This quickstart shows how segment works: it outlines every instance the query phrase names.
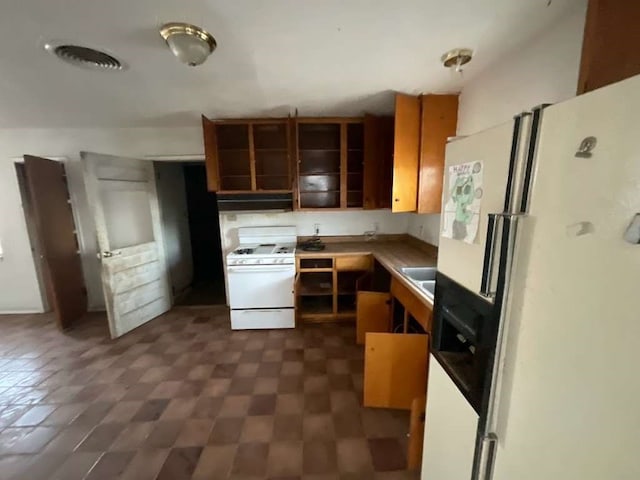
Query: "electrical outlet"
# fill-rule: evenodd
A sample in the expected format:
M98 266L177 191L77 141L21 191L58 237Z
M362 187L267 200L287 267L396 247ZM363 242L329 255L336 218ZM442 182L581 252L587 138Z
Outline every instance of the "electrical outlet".
M320 228L320 224L318 223L316 223L313 225L314 235L319 235Z
M379 224L378 222L374 222L373 229L376 234L379 232Z

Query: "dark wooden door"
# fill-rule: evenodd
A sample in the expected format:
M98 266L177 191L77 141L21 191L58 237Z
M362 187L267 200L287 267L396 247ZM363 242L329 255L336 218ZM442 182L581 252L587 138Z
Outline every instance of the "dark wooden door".
M219 162L218 158L216 130L214 122L208 119L203 114L202 119L204 141L205 161L207 176L207 185L208 191L217 192L220 188Z
M25 168L28 187L36 224L38 240L42 254L42 266L48 295L58 326L66 330L86 314L87 303L85 285L75 233L75 227L73 219L63 164L56 161L25 155Z

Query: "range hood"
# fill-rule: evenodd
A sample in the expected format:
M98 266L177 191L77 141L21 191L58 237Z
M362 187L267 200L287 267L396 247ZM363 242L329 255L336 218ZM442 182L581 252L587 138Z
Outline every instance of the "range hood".
M217 193L218 208L220 212L231 211L257 211L268 210L291 211L293 208L293 198L292 193L221 193Z

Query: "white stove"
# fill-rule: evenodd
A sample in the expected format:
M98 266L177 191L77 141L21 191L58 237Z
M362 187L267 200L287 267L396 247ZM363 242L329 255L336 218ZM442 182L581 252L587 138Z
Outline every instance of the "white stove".
M294 296L296 228L287 226L285 227L246 227L238 229L239 245L227 255L227 272L232 329L295 328Z
M295 243L288 244L286 243L268 243L264 244L246 244L240 246L227 255L227 265L246 265L269 264L285 264L294 263L295 259Z

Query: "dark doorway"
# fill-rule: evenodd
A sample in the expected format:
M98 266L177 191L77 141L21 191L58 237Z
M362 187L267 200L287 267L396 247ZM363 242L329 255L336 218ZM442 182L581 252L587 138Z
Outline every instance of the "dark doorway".
M191 288L176 304L182 305L206 305L225 304L226 301L219 216L216 194L207 191L206 170L203 163L188 163L183 166L187 201L188 215L193 263L193 280Z

